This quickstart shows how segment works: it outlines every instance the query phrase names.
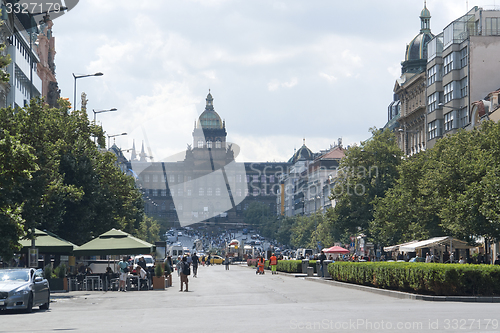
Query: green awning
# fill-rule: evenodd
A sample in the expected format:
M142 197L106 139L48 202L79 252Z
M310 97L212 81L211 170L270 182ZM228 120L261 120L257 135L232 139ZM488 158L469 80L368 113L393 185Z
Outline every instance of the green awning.
M79 256L106 255L126 255L151 253L155 252L155 246L147 242L137 238L125 232L113 228L109 231L90 241L84 244L74 251L74 255Z
M78 246L57 236L57 235L37 229L35 229L35 247L38 249L39 253L50 254L64 254L68 255L72 253ZM22 253L27 252L31 245L31 239L24 239L19 242L23 246Z

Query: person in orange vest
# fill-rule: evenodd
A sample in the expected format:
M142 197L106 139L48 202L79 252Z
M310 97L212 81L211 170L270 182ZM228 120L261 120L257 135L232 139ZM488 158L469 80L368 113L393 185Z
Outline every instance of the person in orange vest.
M273 252L272 255L270 258L270 263L269 263L271 267L272 274L277 274L276 270L277 266L277 258Z
M260 274L264 274L264 268L265 262L264 257L260 256L258 260L259 275Z

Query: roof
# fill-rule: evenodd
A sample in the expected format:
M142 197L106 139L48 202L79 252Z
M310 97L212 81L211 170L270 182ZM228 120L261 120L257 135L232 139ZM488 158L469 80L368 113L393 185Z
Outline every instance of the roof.
M75 255L114 255L137 254L141 254L154 252L154 245L133 236L125 232L113 228L109 231L100 235L100 236L84 244L74 251Z
M69 254L73 252L73 250L78 248L78 246L70 242L65 240L54 234L36 229L35 230L35 245L40 253L55 254ZM24 239L19 242L23 246L23 250L31 247L31 239Z
M345 154L343 149L339 146L338 146L321 156L320 159L341 159L345 157Z
M416 249L435 247L443 246L452 244L452 247L456 249L468 249L474 247L469 245L465 242L457 239L455 239L449 236L444 236L442 237L436 237L407 245L401 246L399 247L399 251L406 252L415 252Z
M220 117L214 109L213 104L213 98L210 91L206 99L206 107L204 111L200 116L198 120L197 127L207 129L222 129L224 126L224 124Z

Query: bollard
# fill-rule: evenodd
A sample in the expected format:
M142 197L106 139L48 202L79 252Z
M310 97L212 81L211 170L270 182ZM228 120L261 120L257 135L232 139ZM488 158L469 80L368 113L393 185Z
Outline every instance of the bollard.
M307 259L303 259L302 261L302 265L301 270L303 274L307 273L307 269L309 266L309 260Z
M332 263L334 261L330 260L326 260L323 262L324 274L324 278L331 278L331 277L328 271L328 264Z
M314 274L314 268L312 267L307 267L307 275L308 277L312 277Z

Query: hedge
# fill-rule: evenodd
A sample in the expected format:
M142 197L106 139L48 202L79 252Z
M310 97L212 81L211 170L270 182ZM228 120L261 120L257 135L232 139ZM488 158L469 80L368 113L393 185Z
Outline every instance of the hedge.
M278 260L277 267L277 271L292 273L301 273L302 267L301 268L302 262L301 260ZM247 259L247 264L249 267L252 266L257 266L257 260L259 259ZM265 260L265 269L269 269L269 260Z
M363 262L359 263L347 262L336 262L328 265L328 271L334 280L377 287L379 288L436 295L483 296L500 296L500 266L484 265L454 264L425 263L377 262Z

